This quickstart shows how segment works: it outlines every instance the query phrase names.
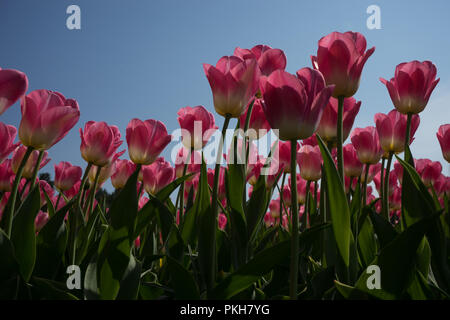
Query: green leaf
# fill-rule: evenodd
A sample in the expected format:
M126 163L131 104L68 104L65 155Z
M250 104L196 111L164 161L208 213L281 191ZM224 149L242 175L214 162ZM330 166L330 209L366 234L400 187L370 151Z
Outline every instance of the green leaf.
M251 285L274 268L278 264L279 264L284 260L288 258L290 251L290 240L287 240L280 243L259 253L251 260L221 282L214 288L212 295L212 299L216 299L221 300L228 299L249 287Z
M18 265L16 259L14 255L14 250L13 245L4 231L0 228L0 255L1 259L0 268L0 283L6 280L8 280L15 276L19 271Z
M380 244L381 249L394 240L398 233L388 221L382 216L376 212L371 209L369 214Z
M16 259L19 264L20 272L25 281L29 280L33 271L35 263L36 253L35 219L40 209L40 199L39 186L35 186L31 191L19 209L13 220L13 226L11 236L11 241L14 246Z
M142 265L133 255L130 255L129 263L125 272L123 278L120 283L120 289L116 299L120 300L136 300L138 296L140 285L140 280Z
M35 289L39 294L39 298L45 300L78 300L78 298L64 289L66 289L65 284L39 277L33 276L32 281L34 291Z
M266 189L265 176L261 175L253 189L252 194L248 203L246 212L247 230L247 234L249 235L249 239L254 239L254 234L257 230L256 226L262 221L266 212L268 197L268 193Z
M171 282L173 286L175 295L175 299L182 300L199 300L200 296L198 288L196 283L190 272L189 272L180 264L176 260L166 256L168 267L169 273L171 278Z
M316 135L323 158L323 166L327 179L327 189L326 189L330 205L328 209L330 213L336 243L342 258L346 266L349 267L350 263L350 246L352 241L352 237L350 219L350 212L347 201L345 192L338 173L331 155L319 135Z

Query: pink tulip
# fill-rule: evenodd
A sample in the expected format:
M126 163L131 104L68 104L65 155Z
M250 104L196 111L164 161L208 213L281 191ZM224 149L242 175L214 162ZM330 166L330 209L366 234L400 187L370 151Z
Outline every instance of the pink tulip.
M267 228L268 228L274 225L274 220L270 213L271 212L267 212L264 216L264 223L266 227Z
M394 109L387 114L377 113L374 118L382 149L386 152L399 153L404 151L404 147L406 136L407 116ZM420 123L420 119L418 115L413 115L411 120L410 139L410 144L412 141L415 133Z
M11 192L14 178L14 173L12 170L11 163L11 159L7 159L2 163L0 165L0 192Z
M283 51L279 49L274 49L269 46L265 45L258 45L250 49L244 49L237 47L234 52L234 56L236 56L244 60L247 59L256 59L260 70L262 75L267 76L271 74L274 71L279 69L284 70L287 62L286 57Z
M321 172L322 158L319 146L314 147L307 145L303 145L297 154L297 161L299 165L300 169L300 174L302 178L308 181L318 181L321 177Z
M219 213L218 218L218 226L220 230L224 230L226 226L227 222L227 218L225 214L221 213Z
M152 195L156 195L159 191L170 183L174 179L175 175L175 171L169 162L165 161L164 158L160 157L155 162L150 165L143 167L143 177L144 187L147 192Z
M20 98L24 95L27 90L28 86L28 80L27 76L23 73L17 70L9 69L0 69L0 115L2 114Z
M274 199L270 201L269 206L270 216L271 214L272 218L279 218L280 214L280 198L276 199Z
M225 199L226 195L225 180L225 172L226 168L224 167L220 167L219 174L218 198L220 200L221 200ZM207 171L207 176L208 184L211 189L213 189L214 179L214 175L215 173L214 169L209 168Z
M268 77L261 77L261 89L264 100L263 107L267 119L272 129L277 129L276 133L281 140L295 140L308 138L314 133L320 120L323 111L327 104L334 86L326 86L325 81L322 75L319 71L308 68L304 68L297 71L297 77L282 70L275 71Z
M438 132L436 134L438 139L442 150L443 156L446 161L450 163L450 124L440 125Z
M335 86L333 93L333 97L350 97L355 94L359 86L361 74L365 63L375 50L375 46L366 51L366 40L364 36L357 32L347 32L343 33L337 32L333 32L323 37L318 42L319 47L317 52L317 56L311 56L312 63L315 69L318 69L323 75L327 84L334 84Z
M279 178L279 177L284 170L285 163L280 163L280 161L278 157L272 157L269 163L267 168L261 170L265 170L266 182L266 188L270 190L275 184Z
M395 187L389 199L389 204L390 210L392 210L396 211L401 209L401 195L402 191L401 187Z
M223 56L217 63L215 67L208 64L203 64L204 70L212 90L215 110L219 114L225 117L228 116L234 118L239 117L245 110L248 103L258 90L260 72L256 59L244 59L234 56Z
M115 163L115 170L111 177L111 182L114 187L114 188L119 189L123 188L131 175L135 172L136 168L136 166L132 161L124 159L117 159Z
M318 143L316 135L313 135L310 137L302 140L302 145L318 146Z
M44 150L48 149L62 139L79 120L80 113L77 101L73 99L67 99L60 93L47 90L35 90L24 97L21 102L22 119L19 128L19 137L22 143L26 146L32 147L39 150Z
M394 191L394 190L398 185L398 179L394 171L391 171L389 174L389 189L388 193L390 197ZM381 189L380 191L381 183L381 176L380 178L381 172L379 172L374 176L373 180L375 184L375 186L379 194L381 194ZM384 182L385 176L384 178L383 176L383 184ZM386 173L387 172L383 173L386 174Z
M69 190L63 192L64 196L69 200L73 199L79 192L81 184L81 181L77 181Z
M410 62L400 64L396 66L394 78L389 81L382 78L379 79L387 87L392 101L396 109L403 114L409 114L407 113L417 114L424 110L427 104L431 94L440 79L435 79L437 71L435 65L429 61L420 62L415 60Z
M39 150L33 150L25 165L22 175L22 177L28 179L32 178L33 172L36 166L39 156ZM13 153L11 165L14 173L17 174L20 164L28 148L22 145L17 147L14 153ZM47 157L49 152L45 151L42 160L40 164L39 169L43 168L51 159Z
M113 158L112 162L109 164L105 166L101 167L96 166L92 166L88 174L90 184L92 187L95 183L95 179L99 169L101 168L100 173L98 177L98 186L100 186L104 184L112 175L115 172L116 168L116 159L120 155L116 154L117 156Z
M4 160L4 159L8 157L10 153L16 149L16 147L21 143L14 143L14 139L15 139L17 133L17 129L14 126L10 125L5 125L4 123L0 122L0 165ZM0 72L1 74L1 69Z
M350 177L359 177L362 173L363 168L363 164L358 159L356 150L352 144L348 144L343 147L344 168L344 172L345 176Z
M135 248L140 248L141 243L140 238L140 236L139 236L135 239L134 244Z
M280 167L281 165L284 169L285 174L286 173L290 173L291 169L291 144L289 141L283 142L285 141L278 141L278 145L274 153L274 159L278 160ZM297 149L297 153L300 149L300 145L301 144L297 143L296 147Z
M40 210L35 219L35 231L38 232L45 226L49 219L49 217L48 213L41 211Z
M351 137L351 141L356 150L358 158L362 164L373 164L377 163L380 159L382 155L382 151L379 140L378 134L376 128L371 126L364 128L355 128L352 133Z
M73 185L81 179L82 172L81 168L77 166L73 166L70 162L61 161L59 164L54 166L55 170L55 178L54 183L56 187L59 191L64 191L68 190L73 187Z
M50 200L51 199L54 197L54 189L50 186L51 185L44 180L39 180L40 193L41 203L41 207L42 207L47 203L47 199L45 195L46 193Z
M197 106L192 108L188 106L189 107L181 108L178 112L178 121L182 130L182 142L185 147L189 149L191 148L198 150L204 147L218 128L215 124L215 120L213 114L208 111L202 106Z
M290 185L284 185L282 191L282 195L284 206L287 208L291 207L292 203L291 190Z
M251 114L249 121L248 131L246 133L249 139L256 140L262 137L271 129L270 125L266 119L262 104L263 104L262 99L256 99L254 102ZM246 110L241 116L239 120L240 128L244 130L248 112L249 108L248 106Z
M376 174L380 172L381 170L381 163L378 163L370 165L368 173L367 182L367 184L371 183L373 180ZM362 174L361 177L361 182L364 183L365 179L365 174ZM361 172L365 172L366 168L366 164L363 165L363 171Z
M334 98L330 98L329 102L324 110L316 132L324 141L335 145L337 141L337 128L338 106L338 100ZM343 110L343 141L345 141L348 137L352 128L355 118L359 111L360 110L361 102L357 102L353 97L344 99Z
M297 180L296 178L297 184L297 199L299 204L305 204L306 200L306 190L307 182L306 180L302 178L300 174L297 174ZM310 191L309 189L310 195L314 193L314 188L313 184L310 184ZM288 184L290 187L291 183L291 177L290 176L288 180L289 182Z
M90 121L85 124L84 131L80 128L81 144L80 148L83 159L89 163L100 167L109 165L115 159L113 159L116 153L117 148L123 143L119 129L115 125L110 126L105 122L100 122Z
M176 178L179 178L183 176L184 167L187 161L188 165L186 170L186 174L192 174L192 173L196 174L201 171L202 155L197 151L193 151L189 156L189 151L182 147L178 151L175 162L175 168ZM191 180L195 177L193 175L187 180Z
M445 193L446 189L447 179L443 174L441 174L436 178L434 180L433 187L434 187L436 194L439 197L443 197Z
M432 161L428 159L420 159L416 161L416 169L419 174L421 177L423 182L426 186L430 186L434 185L435 181L440 177L442 170L442 166L440 162L436 161Z
M195 175L193 179L188 181L185 181L184 198L184 204L186 204L189 198L189 196L192 190L193 195L193 199L194 201L198 190L199 182L199 175ZM209 173L208 175L208 184L209 182Z
M142 196L144 197L140 197L138 204L138 210L140 210L146 205L149 200L149 198Z
M159 156L164 149L171 141L172 137L167 132L165 125L160 121L151 119L143 121L136 119L132 119L129 123L126 130L126 137L130 159L136 164L148 165L154 162Z

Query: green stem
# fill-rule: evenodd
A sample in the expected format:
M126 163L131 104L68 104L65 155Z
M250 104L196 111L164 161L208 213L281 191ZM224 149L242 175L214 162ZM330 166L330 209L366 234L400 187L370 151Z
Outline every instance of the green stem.
M338 97L338 101L337 134L337 150L338 172L341 179L341 181L344 185L344 176L343 149L343 110L344 98L345 97L342 96Z
M185 182L184 180L181 184L180 189L180 200L179 217L180 225L182 225L182 221L184 216L183 210L184 212L184 194ZM186 175L189 161L191 160L191 154L193 151L192 146L189 150L189 154L187 155L185 163L183 169L183 177Z
M225 138L226 131L230 122L231 116L227 114L225 117L224 126L223 124L222 134L219 141L219 145L217 153L215 169L214 178L213 190L212 197L212 213L215 218L215 225L217 224L218 212L218 196L219 180L221 163L222 155L222 151ZM214 286L217 271L216 254L216 246L212 244L211 249L211 253L210 257L211 261L210 266L211 269L209 273L208 278L206 282L207 286L208 293ZM216 227L213 227L211 238L215 241L216 237Z
M389 151L389 155L385 173L384 182L383 201L383 206L384 214L387 219L388 222L389 220L389 181L391 162L392 164L393 153Z
M363 199L362 203L364 208L367 204L367 181L369 173L370 164L365 164L364 180L363 185L363 190L362 194Z
M406 150L408 145L409 147L410 135L411 127L412 113L408 113L407 116L406 137L405 135L404 156L405 162L406 160Z
M28 147L18 169L13 185L12 192L7 205L7 209L4 216L7 234L9 238L11 235L13 220L14 213L17 195L19 184L22 177L23 171L26 164L33 150L33 147Z
M44 155L44 151L40 150L39 153L37 161L35 166L33 172L31 180L30 191L34 188L36 181L36 180L40 165Z
M288 214L287 210L284 207L283 202L284 204L283 197L283 189L285 184L285 180L286 174L287 173L283 172L281 184L281 187L279 191L280 193L280 220L283 212L283 208L285 209L286 213L287 214ZM291 178L292 180L292 177Z
M310 212L309 203L310 189L310 185L311 181L309 180L308 179L306 186L305 204L305 210L303 214L306 214L306 228L310 229Z
M97 167L97 171L94 179L94 183L90 193L89 196L89 200L88 202L89 204L87 208L86 216L86 220L88 220L90 215L93 212L95 199L96 190L97 192L98 182L99 178L102 167L98 166Z
M382 159L380 173L380 195L381 199L384 199L384 174L386 162L386 158L383 157Z
M291 201L292 213L291 211L292 223L291 248L290 282L290 296L291 300L297 300L298 274L298 264L299 258L298 254L299 248L299 231L297 194L296 171L296 156L297 152L296 148L297 140L291 140Z
M62 193L61 191L58 195L57 200L55 206L55 212L58 211L58 207L61 197L61 193Z

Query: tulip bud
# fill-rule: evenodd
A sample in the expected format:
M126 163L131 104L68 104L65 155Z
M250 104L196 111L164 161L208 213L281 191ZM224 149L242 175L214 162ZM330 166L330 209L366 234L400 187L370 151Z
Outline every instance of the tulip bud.
M203 148L206 145L210 138L218 128L215 124L215 122L213 114L209 112L202 106L181 108L178 112L178 121L182 130L182 144L188 149L192 148L196 150Z
M81 168L77 166L73 166L70 162L61 161L59 164L54 166L55 170L55 178L54 183L56 187L59 191L64 191L68 190L73 187L73 185L81 179L82 172Z
M297 161L299 165L300 169L300 174L302 178L308 181L318 181L321 177L321 171L322 159L320 149L318 146L314 147L307 145L301 147L300 151L297 154Z
M27 179L31 179L39 157L39 150L33 150L25 165L23 170L22 177ZM26 146L20 145L22 146L17 147L14 153L13 153L11 165L14 173L17 174L21 162L24 157L27 150ZM49 152L45 151L42 160L40 164L39 169L43 168L51 159L47 157Z
M4 159L8 157L10 153L16 149L16 147L21 143L18 143L14 144L14 140L16 136L17 132L17 130L14 126L8 125L3 124L5 123L0 122L0 165L4 160Z
M41 211L40 210L35 219L35 231L38 232L45 226L49 219L49 217L48 213Z
M28 80L27 76L23 73L17 70L9 69L0 69L0 115L2 114L20 98L24 95L27 90L28 86Z
M353 145L356 150L359 161L364 164L374 164L378 163L380 159L382 154L382 150L380 144L378 134L376 128L372 126L370 126L362 129L358 128L354 129L351 136L351 141Z
M119 189L123 188L131 175L136 171L136 166L132 161L124 159L117 159L115 163L115 170L111 177L111 182L114 187L114 188Z
M450 124L440 125L438 132L437 133L437 137L439 141L442 150L443 156L446 161L450 163Z
M160 190L169 184L173 180L175 176L175 172L170 163L164 160L164 158L160 157L155 162L150 165L143 167L143 179L144 187L147 192L152 195L156 195Z
M176 178L179 178L183 176L184 167L187 161L188 165L186 170L186 174L198 173L201 171L202 155L197 151L193 151L189 156L189 151L182 147L178 151L175 163L175 168ZM193 175L187 180L191 180L195 177Z
M252 140L256 140L264 136L271 129L270 125L266 119L262 104L263 104L262 99L256 99L253 105L249 122L248 131L244 133ZM240 117L239 123L242 130L244 130L246 122L249 109L249 105L246 110Z
M11 160L10 159L6 159L3 163L0 164L0 192L11 192L13 183L14 173L12 170L11 164Z
M361 174L363 169L363 165L359 160L357 156L356 150L353 145L349 144L343 147L344 168L344 172L345 176L350 177L359 177Z
M268 76L274 71L279 69L284 70L287 62L286 57L283 51L279 49L274 49L269 46L265 45L258 45L250 49L244 49L237 47L234 52L234 55L244 60L249 59L256 59L260 70L262 75Z

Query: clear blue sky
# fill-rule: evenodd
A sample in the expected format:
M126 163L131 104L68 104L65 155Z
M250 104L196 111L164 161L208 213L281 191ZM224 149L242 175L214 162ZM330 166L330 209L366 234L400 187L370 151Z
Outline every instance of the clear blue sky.
M42 88L59 91L67 97L78 99L81 111L80 121L67 137L49 150L52 161L44 170L53 174L53 164L65 159L84 167L79 151L80 140L78 130L88 120L104 121L118 126L124 137L127 123L133 117L144 119L154 118L164 122L170 132L178 127L176 113L180 107L202 105L213 112L211 92L202 67L202 63L214 64L222 55L231 55L236 46L247 48L259 44L266 44L284 50L288 61L287 70L293 72L305 66L311 66L310 55L316 53L318 39L333 31L359 31L367 37L368 47L376 46L376 50L365 66L360 87L355 97L363 102L355 126L372 125L375 112L388 112L393 107L386 89L378 80L380 76L389 78L393 76L395 66L399 63L412 60L431 60L436 64L441 81L435 90L426 111L422 113L422 122L412 149L415 157L426 157L443 162L445 174L449 174L449 167L444 162L435 133L440 123L449 123L450 85L450 39L447 35L450 30L450 2L445 0L419 1L341 0L337 1L237 0L227 1L201 0L82 0L0 0L0 67L19 69L28 75L30 84L29 91ZM81 7L81 30L67 30L66 25L66 9L72 3ZM381 9L381 30L368 30L366 26L367 6L377 4ZM17 103L1 116L0 121L18 126L20 119L20 109ZM223 120L218 114L216 119L220 127Z

